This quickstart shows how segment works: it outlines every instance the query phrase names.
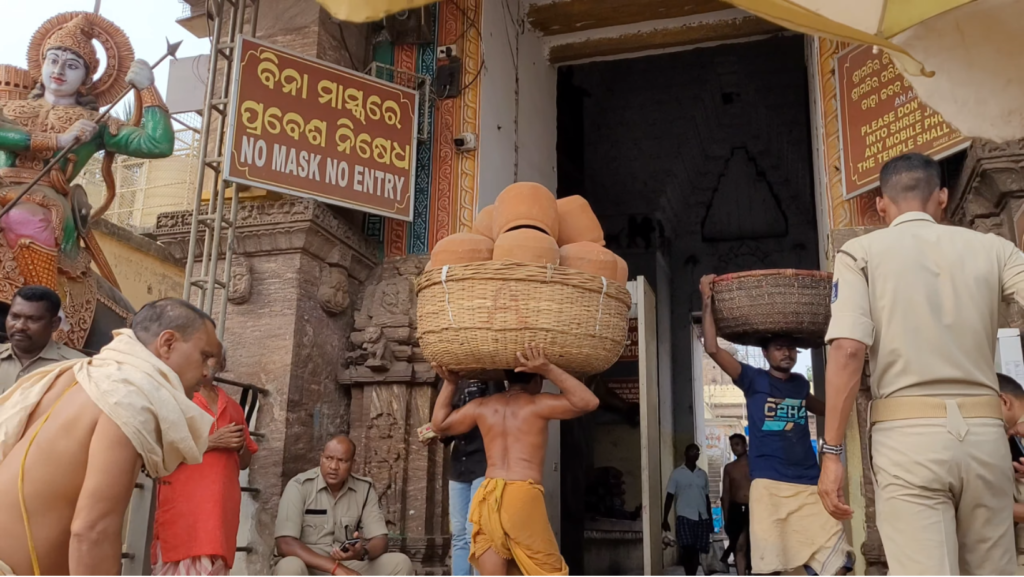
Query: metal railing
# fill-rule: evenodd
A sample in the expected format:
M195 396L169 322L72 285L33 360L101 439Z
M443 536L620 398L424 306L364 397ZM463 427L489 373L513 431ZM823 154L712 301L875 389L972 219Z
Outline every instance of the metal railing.
M151 232L160 213L192 208L192 194L198 175L199 138L190 128L180 127L174 133L175 140L174 151L170 157L159 159L140 159L122 155L117 156L112 167L117 194L113 203L104 216L108 220L137 233ZM97 154L78 175L78 182L83 185L93 206L100 205L105 194L105 183L101 174L102 154Z
M206 14L206 6L205 2L200 5L194 5L186 0L179 0L179 3L182 4L182 14L177 20L181 20L200 15Z

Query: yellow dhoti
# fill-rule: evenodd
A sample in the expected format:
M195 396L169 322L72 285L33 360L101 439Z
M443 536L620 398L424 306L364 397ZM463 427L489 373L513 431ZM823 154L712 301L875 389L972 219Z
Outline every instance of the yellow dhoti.
M817 493L817 486L786 483L765 479L757 479L752 482L750 490L750 524L751 560L754 574L784 573L801 568L799 574L805 574L801 567L810 567L817 575L835 575L844 565L852 549L848 543L842 523L830 516L824 508Z
M568 575L568 568L560 553L546 513L543 488L531 481L509 481L487 478L474 496L471 506L469 520L473 525L469 561L476 567L480 555L492 548L502 558L514 561L523 575Z

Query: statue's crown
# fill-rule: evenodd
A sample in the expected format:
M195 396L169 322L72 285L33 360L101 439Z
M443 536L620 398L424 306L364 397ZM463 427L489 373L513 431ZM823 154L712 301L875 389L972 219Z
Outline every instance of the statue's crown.
M100 66L96 51L92 43L94 36L90 23L85 16L78 16L57 30L48 38L44 48L44 53L52 49L69 49L84 58L91 74L95 74Z

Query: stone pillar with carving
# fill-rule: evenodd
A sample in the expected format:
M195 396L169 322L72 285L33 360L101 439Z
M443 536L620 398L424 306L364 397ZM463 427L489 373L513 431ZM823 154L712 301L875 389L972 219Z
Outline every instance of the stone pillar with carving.
M252 575L269 574L273 547L273 536L279 498L285 484L296 474L318 465L322 445L333 435L350 432L350 393L338 384L354 320L352 303L377 269L377 247L350 224L316 200L294 199L244 203L239 207L225 337L229 377L264 387L270 392L262 396L253 429L262 434L250 472L249 484L258 490L256 512L250 526L241 528L253 549L241 570ZM154 235L183 262L187 255L191 211L160 214ZM358 449L364 454L371 449L363 443Z
M410 556L421 574L445 574L450 543L444 451L440 443L425 447L418 442L416 429L429 421L436 393L436 378L416 341L416 305L415 280L429 260L425 255L387 259L368 279L355 315L350 351L346 357L346 366L339 375L339 382L351 392L351 435L360 448L357 458L357 470L374 481L392 538L392 550L401 550Z
M1011 241L1019 248L1024 248L1024 139L1001 143L979 140L973 142L967 156L959 183L950 191L949 214L954 223L982 232L997 234ZM1024 308L1013 303L1005 305L1000 318L1001 326L1024 329Z

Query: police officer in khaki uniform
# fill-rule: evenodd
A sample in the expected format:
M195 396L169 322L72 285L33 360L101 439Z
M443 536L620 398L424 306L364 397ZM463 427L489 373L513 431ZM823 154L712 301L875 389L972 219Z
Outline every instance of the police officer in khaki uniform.
M277 553L281 557L274 569L274 575L413 575L412 563L405 554L388 552L388 530L371 481L350 473L356 450L354 443L347 436L337 436L326 443L321 456L319 467L297 475L286 486L280 501L275 533Z
M43 286L24 286L15 293L5 323L5 328L9 342L0 346L0 394L4 393L23 377L33 371L55 363L73 359L84 358L82 354L53 340L52 335L60 326L61 299L55 291Z
M1016 567L1012 513L1014 482L1010 453L1003 424L994 363L1000 298L1024 303L1024 256L1014 245L1000 237L936 223L943 215L949 193L940 187L940 168L934 160L919 154L907 154L891 160L882 168L878 210L890 227L847 242L836 255L831 322L826 339L831 345L826 373L826 422L818 491L825 508L837 519L851 518L852 511L842 498L842 444L863 371L865 352L869 353L872 398L869 443L874 479L878 525L891 575L1013 575Z
M1024 423L1024 387L1012 377L998 372L997 377L1000 391L999 395L1002 405L1004 425L1009 432L1016 433L1015 428ZM1015 542L1017 549L1017 575L1024 575L1024 481L1018 477L1015 481L1014 494L1013 516L1015 524Z

